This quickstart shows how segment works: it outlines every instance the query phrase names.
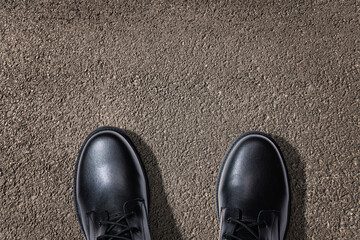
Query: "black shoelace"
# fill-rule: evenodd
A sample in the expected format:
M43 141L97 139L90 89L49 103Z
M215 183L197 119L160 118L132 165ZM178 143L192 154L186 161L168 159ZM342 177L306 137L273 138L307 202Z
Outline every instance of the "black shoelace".
M226 233L223 236L224 239L246 240L253 239L258 239L259 237L257 227L261 225L266 225L263 221L262 223L254 222L242 221L232 218L228 218L227 221L229 223L233 223L239 226L235 229L234 234L230 234Z
M133 212L126 214L117 214L115 215L110 219L106 221L100 221L99 224L102 225L108 225L108 227L104 235L98 237L97 240L110 240L114 239L131 240L131 231L135 232L140 231L136 228L131 228L127 225L126 218L130 216L136 214Z

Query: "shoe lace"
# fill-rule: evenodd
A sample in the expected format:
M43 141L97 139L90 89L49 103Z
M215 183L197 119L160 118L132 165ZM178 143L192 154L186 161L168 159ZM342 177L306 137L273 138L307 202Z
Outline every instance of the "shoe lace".
M264 222L259 223L255 221L241 221L230 217L227 220L228 223L233 223L239 226L235 229L234 234L230 234L226 233L223 236L224 240L225 239L246 240L244 239L245 236L247 240L252 239L259 239L258 230L258 226L266 225L266 223Z
M135 232L140 231L136 228L133 228L129 227L126 221L126 218L130 216L136 214L133 212L129 212L131 213L123 214L117 214L113 216L113 217L106 221L100 221L99 224L102 225L108 225L107 229L104 235L97 237L97 240L110 240L114 239L131 240L132 238L130 233L131 231Z

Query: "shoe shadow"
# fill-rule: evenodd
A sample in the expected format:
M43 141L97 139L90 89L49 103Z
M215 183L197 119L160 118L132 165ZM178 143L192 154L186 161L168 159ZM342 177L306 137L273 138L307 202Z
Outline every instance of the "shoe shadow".
M303 240L307 239L306 234L306 224L305 213L306 209L305 202L306 186L305 163L301 159L300 155L296 149L291 145L283 138L278 136L274 136L275 140L279 146L283 155L287 169L290 186L291 199L290 202L291 208L289 225L287 230L286 239L290 239Z
M140 136L133 132L128 130L124 130L127 135L131 138L137 149L144 164L146 170L150 188L150 195L149 218L149 226L151 234L151 239L167 239L182 240L181 234L177 226L170 206L167 201L166 194L164 190L163 180L161 174L160 169L154 154L149 146L144 142Z

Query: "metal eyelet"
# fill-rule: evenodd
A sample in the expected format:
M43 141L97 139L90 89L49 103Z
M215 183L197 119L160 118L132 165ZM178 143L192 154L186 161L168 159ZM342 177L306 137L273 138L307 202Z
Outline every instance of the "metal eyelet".
M227 218L226 222L229 223L231 222L231 218L229 218L231 217Z

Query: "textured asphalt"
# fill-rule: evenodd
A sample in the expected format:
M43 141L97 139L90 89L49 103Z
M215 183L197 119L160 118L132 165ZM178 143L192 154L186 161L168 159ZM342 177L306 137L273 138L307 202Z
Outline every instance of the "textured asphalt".
M0 5L0 204L0 239L83 239L76 221L72 198L72 179L77 153L86 135L99 126L112 125L126 130L138 148L147 169L151 186L150 228L153 239L216 239L218 234L214 195L216 177L222 158L231 142L241 133L251 130L263 131L273 136L281 148L288 168L292 194L291 220L287 239L360 239L360 140L360 26L360 4L359 0L275 1L61 1L2 1Z

